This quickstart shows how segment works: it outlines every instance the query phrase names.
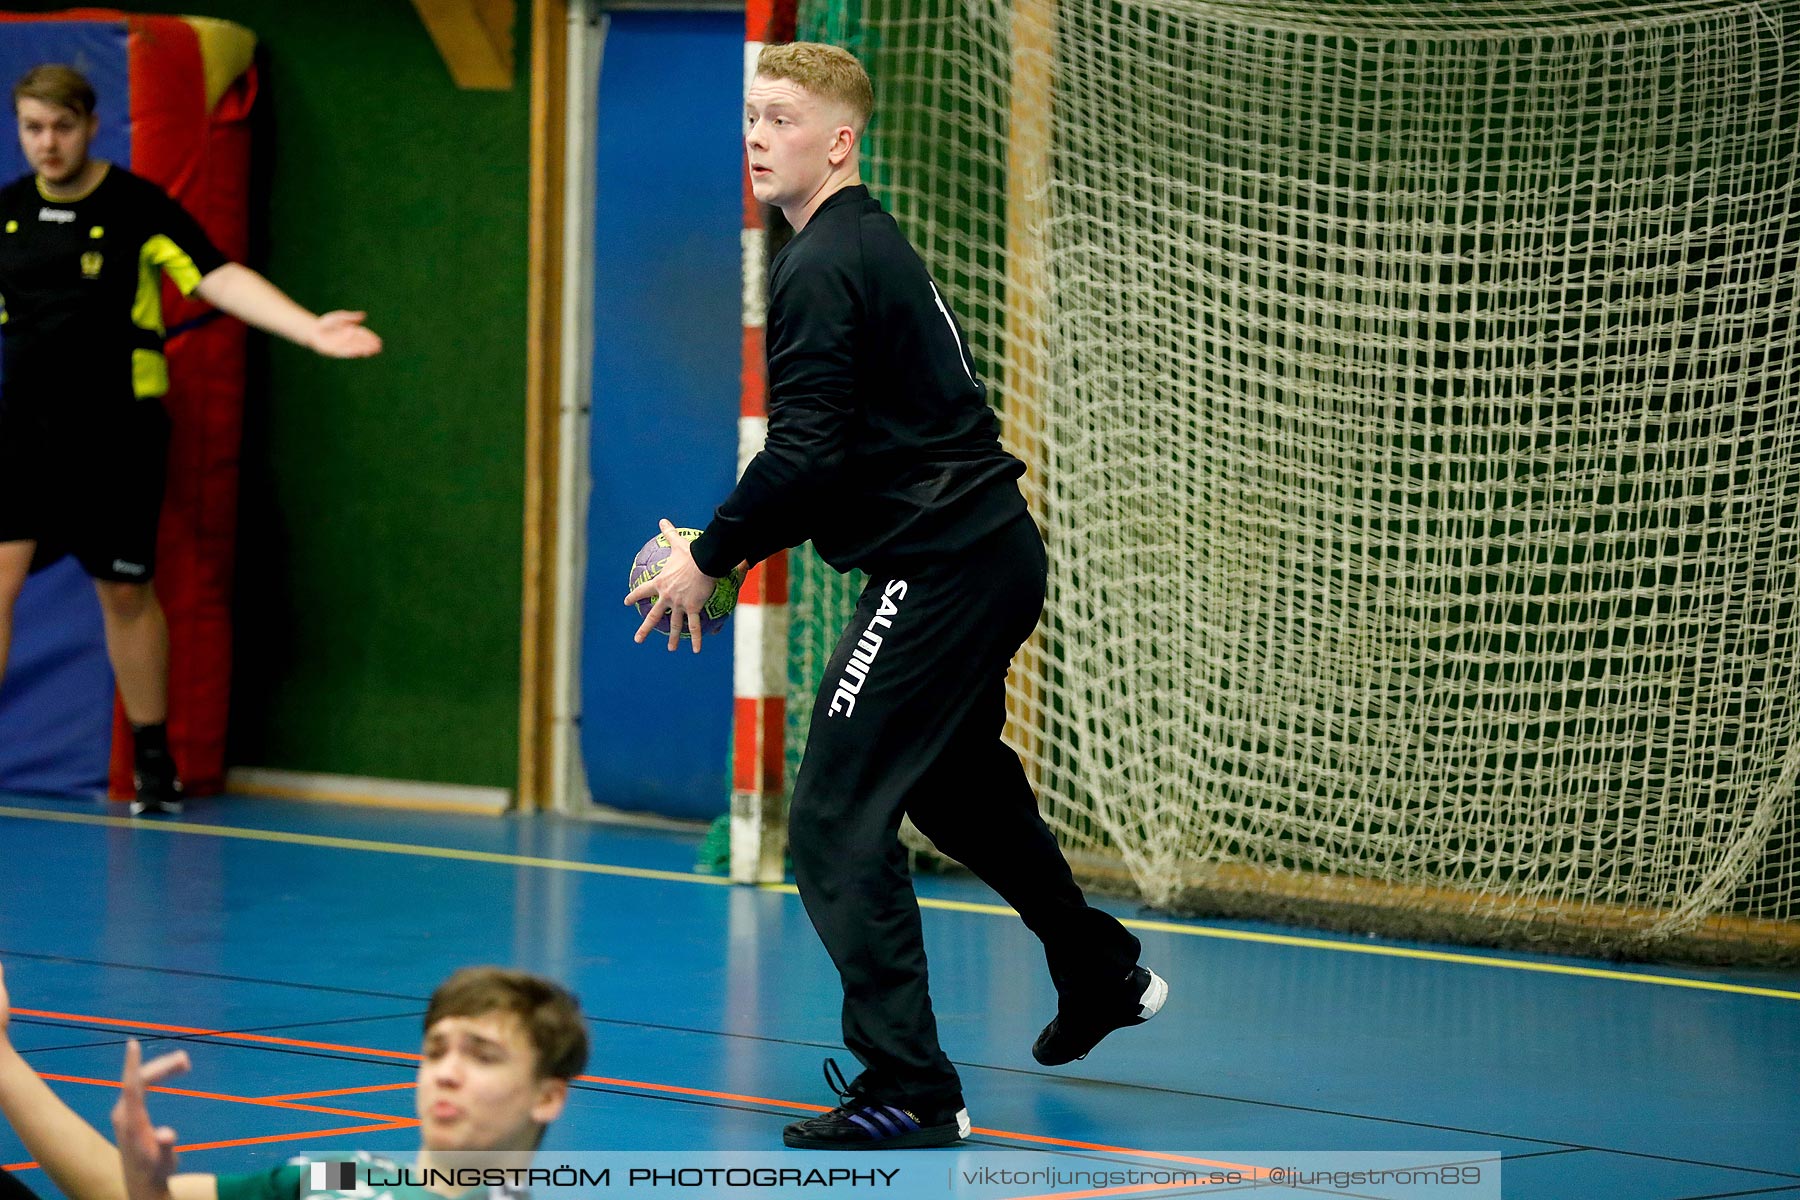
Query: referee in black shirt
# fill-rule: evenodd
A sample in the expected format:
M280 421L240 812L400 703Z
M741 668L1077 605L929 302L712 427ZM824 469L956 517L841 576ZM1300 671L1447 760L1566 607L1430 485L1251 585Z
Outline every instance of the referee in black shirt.
M4 371L0 383L0 678L4 675L15 603L40 546L74 554L97 584L109 653L125 712L134 730L137 788L132 813L180 812L180 785L166 736L168 629L151 583L170 429L161 398L170 386L162 346L160 275L232 316L327 356L345 358L378 354L382 341L362 324L362 312L307 312L253 270L226 260L186 212L153 183L87 153L97 127L94 90L79 71L50 63L29 71L13 92L20 145L33 172L0 189L0 335Z
M825 672L789 811L795 877L808 914L842 977L844 1041L865 1069L850 1083L826 1064L840 1106L784 1130L786 1145L819 1149L903 1148L954 1143L970 1131L958 1074L938 1044L918 911L897 834L902 815L1006 898L1043 943L1060 1004L1032 1051L1047 1066L1082 1057L1108 1032L1152 1017L1168 993L1163 981L1138 963L1139 941L1111 916L1088 906L1047 826L1017 757L1001 740L1010 659L1038 622L1045 596L1046 550L1016 483L1025 466L999 446L998 427L957 322L915 251L860 181L857 144L873 105L869 80L855 57L833 46L802 43L764 48L746 98L746 150L755 197L780 208L796 232L771 265L767 322L769 413L767 441L691 548L662 523L676 550L661 576L626 597L658 596L636 640L668 614L671 650L685 625L700 650L698 615L719 576L809 538L833 568L867 570L870 580Z

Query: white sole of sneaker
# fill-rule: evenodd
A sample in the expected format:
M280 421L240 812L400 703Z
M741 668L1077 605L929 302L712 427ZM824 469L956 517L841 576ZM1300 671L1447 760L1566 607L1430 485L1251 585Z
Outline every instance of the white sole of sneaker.
M783 1131L783 1145L798 1149L859 1152L866 1151L890 1151L932 1148L957 1144L969 1136L968 1118L965 1110L959 1114L955 1134L951 1134L949 1127L929 1127L888 1138L863 1142L843 1142L827 1140L816 1140Z
M1157 1014L1167 999L1169 988L1165 980L1146 968L1150 976L1150 980L1139 1000L1139 1020L1147 1020Z

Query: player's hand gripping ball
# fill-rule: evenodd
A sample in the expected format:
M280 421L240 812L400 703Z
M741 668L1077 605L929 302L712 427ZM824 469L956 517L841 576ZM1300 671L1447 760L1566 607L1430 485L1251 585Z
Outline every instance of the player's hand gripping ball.
M712 595L702 609L701 628L705 636L711 637L719 631L736 605L745 573L741 565L719 581ZM629 575L628 589L634 589L641 584L654 578L664 569L671 552L671 545L666 536L660 532L644 544L636 556ZM636 607L641 616L647 616L655 602L653 597L636 601ZM675 533L690 543L701 534L699 529L680 528ZM670 632L670 614L666 613L654 629L665 636ZM680 637L691 638L691 631L684 627Z

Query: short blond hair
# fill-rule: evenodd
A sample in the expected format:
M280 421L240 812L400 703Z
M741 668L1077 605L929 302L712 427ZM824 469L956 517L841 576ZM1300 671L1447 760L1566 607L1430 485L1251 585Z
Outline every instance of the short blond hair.
M845 49L823 43L795 42L766 46L759 52L755 75L791 81L816 97L841 104L849 111L855 131L860 137L873 113L873 95L871 82L861 63Z
M97 103L96 94L91 84L81 72L66 64L46 63L34 67L18 81L13 90L15 113L21 99L30 98L70 110L83 119L93 116Z

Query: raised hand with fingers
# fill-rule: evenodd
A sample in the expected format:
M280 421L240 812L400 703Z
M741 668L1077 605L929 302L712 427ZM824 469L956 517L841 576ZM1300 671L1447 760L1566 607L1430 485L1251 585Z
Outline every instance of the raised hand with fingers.
M176 1167L175 1132L170 1126L154 1127L147 1109L146 1092L149 1087L191 1068L186 1051L175 1051L142 1063L140 1044L133 1038L127 1045L120 1097L111 1114L129 1200L166 1200L170 1196L169 1181Z
M719 579L706 574L697 567L687 542L668 519L658 522L662 533L670 545L670 554L662 570L652 578L636 586L625 596L624 604L632 605L643 599L652 601L645 619L633 638L641 645L667 615L669 621L669 651L676 649L685 630L691 634L693 652L701 651L703 633L702 612L718 586Z

